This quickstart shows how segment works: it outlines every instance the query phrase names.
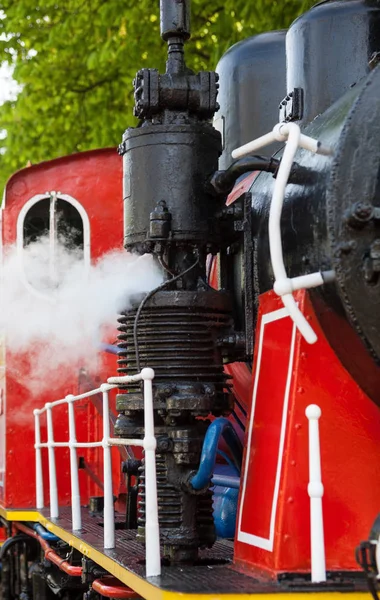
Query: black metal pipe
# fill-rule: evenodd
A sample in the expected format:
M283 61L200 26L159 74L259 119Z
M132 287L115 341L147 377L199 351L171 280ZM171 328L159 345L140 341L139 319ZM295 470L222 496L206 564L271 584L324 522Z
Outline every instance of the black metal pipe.
M173 74L182 74L185 68L184 49L184 42L190 38L190 4L189 0L160 0L160 24L161 36L168 44L168 57L166 65L166 72Z
M161 36L166 42L170 38L177 37L186 40L190 38L190 0L160 0L160 26Z
M13 596L12 589L12 583L14 586L15 581L12 581L11 566L10 560L7 556L8 551L14 546L23 543L30 543L30 539L25 535L21 534L13 537L8 538L3 544L0 549L0 560L2 564L2 596L3 600L12 600Z
M28 536L21 534L7 539L3 544L0 549L0 560L3 561L5 556L5 555L12 546L24 542L28 542L30 541L28 537Z
M237 179L242 175L249 172L260 171L264 171L274 173L277 171L280 161L274 158L254 155L242 158L231 164L229 168L223 171L216 171L210 180L210 184L216 193L224 195L229 194L233 188Z

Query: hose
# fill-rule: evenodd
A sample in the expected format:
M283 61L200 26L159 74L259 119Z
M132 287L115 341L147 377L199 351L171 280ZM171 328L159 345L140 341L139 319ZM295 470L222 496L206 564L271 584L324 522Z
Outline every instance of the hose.
M237 179L242 175L248 172L259 171L264 171L274 173L278 170L280 162L279 160L271 157L255 156L248 156L233 162L225 171L216 171L210 180L210 184L217 194L226 195L230 193L234 186Z
M208 486L212 477L217 453L219 440L222 434L231 452L235 465L240 475L241 469L243 448L240 440L230 421L225 418L218 418L213 421L208 428L204 441L198 470L189 480L189 484L192 489L198 491L202 490Z
M239 489L240 485L240 477L237 477L225 475L214 474L211 481L213 485L222 487L226 487L235 489Z
M52 533L47 531L41 524L37 523L38 524L34 524L33 528L37 533L39 535L45 540L48 541L55 542L60 540L60 538L56 536L56 535Z

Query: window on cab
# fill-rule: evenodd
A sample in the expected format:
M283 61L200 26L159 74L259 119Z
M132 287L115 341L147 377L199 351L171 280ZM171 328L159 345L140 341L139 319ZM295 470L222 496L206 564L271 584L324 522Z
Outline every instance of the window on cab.
M88 218L82 207L73 199L69 201L52 191L47 197L38 197L25 214L19 234L22 230L22 245L18 239L19 251L21 246L22 251L23 275L28 285L37 291L47 293L58 286L73 266L83 263L83 267L88 261L89 235ZM83 213L86 218L87 224L86 228L83 219ZM81 213L74 204L81 208Z

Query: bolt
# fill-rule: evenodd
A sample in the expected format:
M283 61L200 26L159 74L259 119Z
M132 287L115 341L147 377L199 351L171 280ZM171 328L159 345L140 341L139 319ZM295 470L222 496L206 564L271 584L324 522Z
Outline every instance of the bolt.
M171 449L172 443L171 445L171 440L168 438L162 438L157 441L157 450L163 452L169 451Z
M375 285L379 279L380 271L380 239L375 239L371 245L369 250L369 254L365 257L363 266L364 270L364 277L366 282L371 285Z
M373 206L367 203L357 202L359 203L354 204L348 217L348 223L351 227L358 228L362 228L368 222L372 219L373 215Z
M337 256L342 255L348 255L353 250L356 248L356 244L353 240L349 240L351 241L343 242L337 246L336 253Z

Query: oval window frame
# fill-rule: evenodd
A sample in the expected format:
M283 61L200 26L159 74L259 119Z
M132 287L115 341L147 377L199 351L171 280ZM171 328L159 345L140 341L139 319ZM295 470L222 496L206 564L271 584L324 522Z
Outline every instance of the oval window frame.
M36 289L28 280L26 276L24 262L24 227L25 219L29 211L34 205L43 200L55 198L57 200L65 201L72 205L78 212L82 220L83 228L83 256L85 273L88 273L91 262L91 234L90 221L87 212L81 203L69 194L52 191L41 194L36 194L25 203L20 212L17 220L16 229L16 247L19 266L19 272L20 278L26 289L35 296L51 303L54 303L54 299L50 296Z

